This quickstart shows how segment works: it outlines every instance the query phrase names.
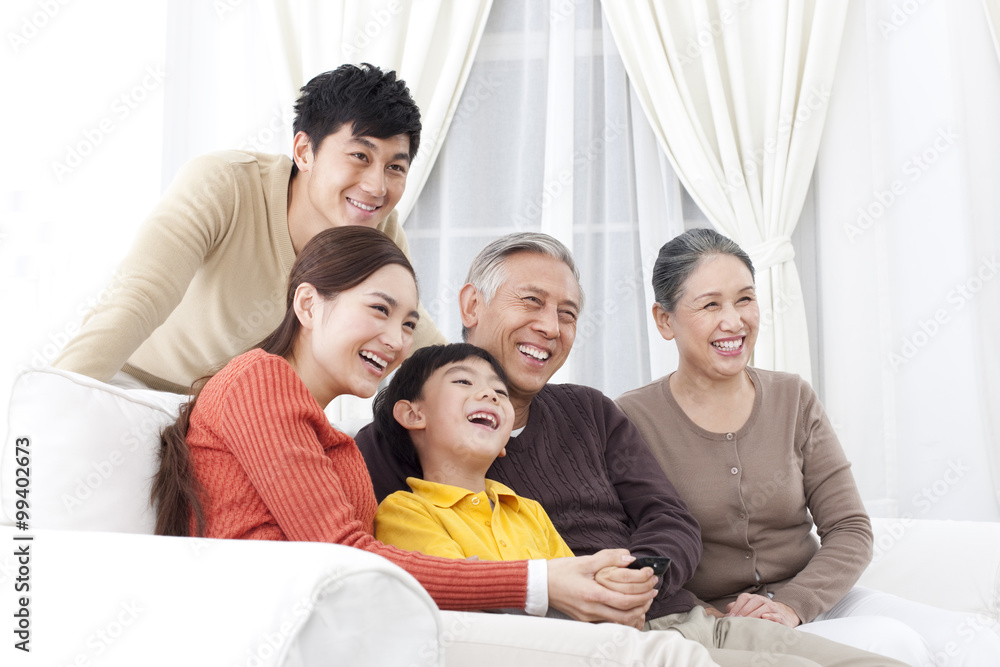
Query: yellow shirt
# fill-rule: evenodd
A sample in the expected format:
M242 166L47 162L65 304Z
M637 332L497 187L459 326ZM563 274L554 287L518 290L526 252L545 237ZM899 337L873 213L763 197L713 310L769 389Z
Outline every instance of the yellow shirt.
M375 517L375 533L378 540L404 549L447 558L465 558L476 556L482 560L548 559L573 556L572 552L555 529L543 508L536 501L520 497L503 484L487 479L485 492L475 493L466 489L411 477L406 480L413 492L397 491L384 499Z

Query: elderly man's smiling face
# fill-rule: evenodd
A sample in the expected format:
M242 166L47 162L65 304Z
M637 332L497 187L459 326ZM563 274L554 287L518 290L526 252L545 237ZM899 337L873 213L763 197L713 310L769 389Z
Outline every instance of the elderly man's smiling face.
M463 324L469 329L468 342L488 350L500 361L508 376L511 399L515 406L528 404L566 360L575 339L581 299L580 288L570 268L560 260L546 255L525 251L509 255L504 262L506 279L488 304L474 286L466 285L459 296Z

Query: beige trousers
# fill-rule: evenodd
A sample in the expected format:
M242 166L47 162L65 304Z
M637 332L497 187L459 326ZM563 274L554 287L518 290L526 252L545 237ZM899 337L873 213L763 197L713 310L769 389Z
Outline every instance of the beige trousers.
M901 662L841 644L812 634L801 632L774 622L748 618L717 618L707 615L702 607L687 612L669 615L648 621L645 629L654 631L671 629L679 632L686 638L706 647L713 661L723 667L749 666L754 667L773 667L791 665L837 667L869 667L906 665Z

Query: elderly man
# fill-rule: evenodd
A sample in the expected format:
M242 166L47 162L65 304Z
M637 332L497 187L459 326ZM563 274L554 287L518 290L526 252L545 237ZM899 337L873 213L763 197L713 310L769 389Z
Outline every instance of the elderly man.
M507 455L492 465L487 476L540 503L576 555L591 554L608 547L627 547L633 555L668 555L673 561L647 614L647 629L671 629L707 647L713 660L722 665L743 665L764 659L768 665L879 665L902 664L760 619L711 617L682 586L692 576L700 556L700 529L632 424L611 400L595 389L571 384L548 384L548 380L563 365L572 347L583 298L573 257L561 243L545 234L521 233L504 236L488 245L474 260L459 297L464 339L491 352L505 368L515 415L514 432L506 448ZM379 499L398 489L406 489L406 476L422 476L421 470L405 470L378 441L372 426L360 431L356 440L365 457Z

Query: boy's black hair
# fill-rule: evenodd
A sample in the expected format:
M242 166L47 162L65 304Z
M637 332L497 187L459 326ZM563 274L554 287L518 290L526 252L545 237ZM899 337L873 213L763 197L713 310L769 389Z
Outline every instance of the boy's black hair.
M447 364L459 362L474 357L486 360L506 387L507 377L500 363L486 350L467 343L444 344L420 348L401 364L387 387L379 392L373 402L373 426L377 434L388 447L391 454L404 470L415 470L422 477L422 470L409 431L396 421L392 411L399 400L418 400L422 398L424 385L433 373Z
M409 156L411 164L419 148L421 127L420 112L404 81L397 79L395 71L384 72L376 66L364 63L359 66L347 64L316 76L300 89L301 94L294 106L296 115L293 125L293 134L303 131L308 135L314 151L318 150L321 143L327 136L340 130L343 125L351 123L354 136L368 136L385 139L401 134L408 134L410 141Z

